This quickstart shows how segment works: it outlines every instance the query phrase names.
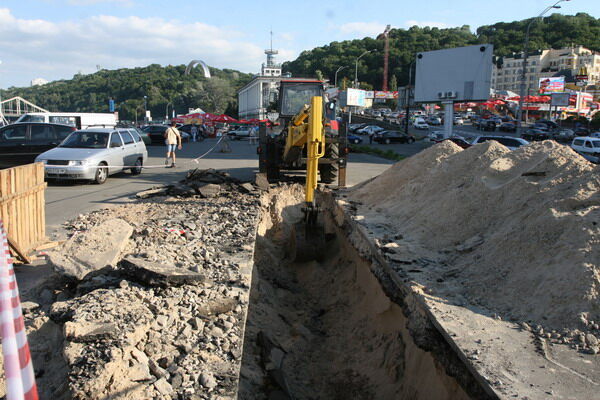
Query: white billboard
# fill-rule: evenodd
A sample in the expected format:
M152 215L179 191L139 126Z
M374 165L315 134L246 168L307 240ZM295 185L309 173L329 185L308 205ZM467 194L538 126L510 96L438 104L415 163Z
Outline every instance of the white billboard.
M484 44L418 53L416 61L415 101L430 103L444 101L455 101L459 102L488 100L490 93L492 69L493 45L489 44Z
M340 93L340 102L342 106L354 106L365 107L366 93L364 90L348 88L343 92Z

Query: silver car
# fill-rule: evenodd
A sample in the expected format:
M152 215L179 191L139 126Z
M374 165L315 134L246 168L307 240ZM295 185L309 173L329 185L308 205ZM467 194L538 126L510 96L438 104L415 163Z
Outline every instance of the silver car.
M108 176L128 169L135 175L142 173L142 168L148 157L145 145L139 134L134 129L121 129L96 128L76 131L71 134L57 147L43 153L36 157L35 161L45 163L45 177L51 179L56 178L86 180L92 180L99 184L104 183Z

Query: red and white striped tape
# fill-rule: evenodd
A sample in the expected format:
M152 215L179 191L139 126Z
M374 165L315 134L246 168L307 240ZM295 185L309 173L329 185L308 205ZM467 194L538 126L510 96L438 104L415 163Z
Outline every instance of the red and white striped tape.
M38 395L30 352L26 334L17 284L10 255L7 239L2 220L0 222L0 325L6 382L6 394L7 400L38 400Z

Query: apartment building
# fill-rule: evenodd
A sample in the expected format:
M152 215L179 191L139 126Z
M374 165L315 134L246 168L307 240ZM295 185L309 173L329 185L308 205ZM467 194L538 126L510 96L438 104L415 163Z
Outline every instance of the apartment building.
M557 76L564 76L568 87L575 88L575 79L577 75L588 75L587 85L578 87L578 89L595 93L600 85L600 53L596 53L581 46L573 46L568 48L540 50L529 52L528 64L526 68L526 84L529 89L529 94L537 94L538 84L541 78ZM522 54L515 54L511 57L503 57L498 64L493 66L492 79L492 88L499 90L508 90L519 93L523 63Z

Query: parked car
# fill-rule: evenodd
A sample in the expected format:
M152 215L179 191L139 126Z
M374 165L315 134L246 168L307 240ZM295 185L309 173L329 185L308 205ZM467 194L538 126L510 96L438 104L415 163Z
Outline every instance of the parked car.
M527 140L520 138L509 137L503 136L479 136L474 139L472 143L473 145L485 142L490 140L494 140L510 149L510 150L514 150L522 146L529 144Z
M434 143L438 143L444 140L445 138L445 132L443 131L433 131L432 133L431 131L427 137L427 140Z
M413 126L417 129L425 129L423 130L429 129L429 125L427 124L423 118L415 118L415 120L413 122Z
M575 137L575 132L571 129L560 129L554 133L553 138L555 140L558 142L563 143L571 143L572 141Z
M431 116L425 121L430 125L432 125L437 126L442 124L442 119L436 116Z
M45 166L45 176L49 179L60 179L91 180L98 184L104 183L108 176L128 169L135 175L140 174L148 156L146 147L140 135L133 131L122 129L94 128L74 132L70 135L57 147L41 154L36 158L35 162L43 162Z
M72 126L69 126L60 124L46 123L24 122L26 123L16 123L4 126L0 128L0 168L7 168L25 164L32 163L36 156L50 149L55 147L70 134L77 129Z
M360 136L352 134L348 134L347 137L348 143L354 144L358 144L362 143L363 139Z
M517 128L516 122L508 121L502 123L499 128L500 131L511 132L516 132Z
M366 127L369 124L361 123L359 124L350 124L348 127L349 131L354 132L359 129Z
M455 136L442 140L445 141L450 141L454 143L464 149L468 148L472 146L467 140L461 137L457 136Z
M540 124L542 124L546 126L549 131L551 131L559 128L557 123L553 121L547 120L538 120L535 124L535 125Z
M596 138L600 138L600 131L596 132L589 133L591 134L588 136Z
M227 135L232 137L235 140L240 140L243 138L251 137L250 136L253 130L253 127L247 126L240 126L228 132Z
M464 125L464 120L463 118L459 116L455 116L453 121L454 125Z
M165 125L150 125L143 128L142 127L142 131L146 132L151 140L151 144L164 144L165 140L164 136L165 132L169 127ZM180 134L183 142L189 142L191 136L189 133L180 130Z
M364 127L356 130L356 133L364 135L367 134L374 134L378 132L380 132L384 130L385 129L377 125L368 125Z
M374 141L378 143L386 144L397 143L412 143L416 141L415 137L409 134L399 131L390 130L386 130L378 134L374 137Z
M530 128L526 131L521 134L521 137L526 140L531 141L540 141L547 140L552 138L552 136L547 130L536 128L535 126Z
M600 138L590 137L576 137L571 144L571 148L583 156L590 161L596 163L600 163Z
M497 124L495 120L491 119L480 119L477 124L477 128L478 130L491 131L495 131L497 126Z
M575 137L576 136L589 136L591 132L590 131L588 128L580 127L579 127L574 130Z

